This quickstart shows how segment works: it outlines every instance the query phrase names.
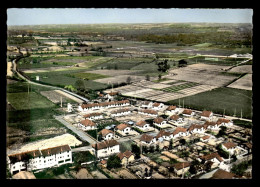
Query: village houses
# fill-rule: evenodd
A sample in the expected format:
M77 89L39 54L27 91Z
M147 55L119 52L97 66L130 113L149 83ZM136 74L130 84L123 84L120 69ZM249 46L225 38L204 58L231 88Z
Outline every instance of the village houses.
M173 123L178 126L179 125L180 125L184 124L185 120L184 122L184 118L182 118L178 115L172 115L171 117L170 115L169 121Z
M172 133L172 138L175 138L173 139L180 137L182 137L190 135L189 131L185 128L181 127L179 127L175 128L175 129Z
M99 143L93 144L92 145L92 149L94 153L95 155L96 153L97 158L100 158L109 157L109 156L120 152L119 147L119 143L115 140L107 140Z
M87 114L83 116L85 119L94 120L103 119L103 114L101 113L91 113Z
M233 142L225 142L227 143L223 143L222 146L223 150L227 151L230 155L232 155L236 154L236 152L237 144Z
M119 131L120 135L121 134L124 133L122 134L127 134L132 130L130 125L126 124L120 124L118 125L117 125L115 129L118 131Z
M126 151L122 153L123 152L118 153L117 157L118 156L120 158L121 162L122 165L125 166L134 161L135 160L134 155L131 151L127 150Z
M151 108L152 108L153 103L149 101L144 101L141 103L141 107L146 109Z
M158 112L154 110L149 109L145 109L137 112L144 115L148 115L152 117L156 117L158 114Z
M114 132L108 129L103 129L97 134L99 134L103 137L101 138L105 140L110 140L114 138Z
M203 125L193 124L188 128L188 131L192 134L198 133L203 134L205 131L206 130Z
M153 103L152 108L154 110L159 110L163 108L164 106L164 104L162 103Z
M165 111L165 115L171 115L178 114L180 110L180 109L175 106L171 105L167 107Z
M173 164L174 172L179 176L180 176L189 171L191 163L190 165L190 162L180 162L178 163Z
M154 119L153 122L154 125L160 128L166 124L166 120L161 117L158 117Z
M150 128L150 124L145 121L140 121L138 122L137 122L135 126L141 130L144 131L148 130Z
M195 114L192 110L188 109L184 109L182 113L184 115L182 116L190 117L194 115Z
M164 141L162 140L170 141L172 137L172 133L162 130L160 131L159 132L155 138L157 139L155 140Z
M211 162L212 164L211 168L215 168L219 166L219 165L224 163L224 161L216 151L215 153L211 153L207 155L201 156L203 157L201 157L197 159L205 164L208 162Z
M152 136L147 134L144 134L140 137L140 141L142 144L146 144L150 145L156 142L156 138Z
M84 131L92 130L96 129L96 124L90 120L88 119L84 119L86 120L83 120L78 123L78 127L82 129Z
M213 112L209 111L205 111L205 109L201 114L201 120L207 120L207 121L212 119L213 116Z
M127 108L125 109L119 109L111 112L111 117L117 117L121 116L128 115L131 113L131 110Z

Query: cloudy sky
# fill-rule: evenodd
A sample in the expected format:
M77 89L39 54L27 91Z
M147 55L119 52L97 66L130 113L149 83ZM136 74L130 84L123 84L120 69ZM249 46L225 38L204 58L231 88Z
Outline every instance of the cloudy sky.
M158 23L199 22L222 23L252 23L252 19L253 11L252 9L173 9L175 8L167 9L124 9L102 8L52 8L54 9L48 8L34 8L30 9L26 8L12 8L7 10L7 25L28 25L51 24L84 24L107 23Z

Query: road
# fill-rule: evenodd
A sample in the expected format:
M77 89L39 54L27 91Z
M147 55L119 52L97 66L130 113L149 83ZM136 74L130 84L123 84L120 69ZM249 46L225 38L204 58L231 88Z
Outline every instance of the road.
M31 84L37 85L40 86L47 87L53 89L61 90L61 91L71 95L78 98L82 100L82 101L89 102L89 100L79 95L64 89L58 87L46 85L34 82L29 80L25 77L18 72L20 71L17 71L17 68L15 60L13 60L13 71L16 72L19 77L24 80Z

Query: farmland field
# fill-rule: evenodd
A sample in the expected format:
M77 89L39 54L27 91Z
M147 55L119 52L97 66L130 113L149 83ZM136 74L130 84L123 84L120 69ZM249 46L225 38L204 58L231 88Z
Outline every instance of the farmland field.
M241 111L242 109L242 114L244 118L252 119L252 91L238 89L230 88L217 88L212 90L187 97L181 98L180 101L182 103L184 99L185 107L191 108L199 110L210 110L214 112L222 115L225 109L225 114L231 116L235 115L240 117ZM178 98L177 100L173 100L168 102L168 104L174 105L178 105L179 101Z
M198 83L188 82L187 82L182 84L171 86L166 88L160 89L160 90L168 92L179 92L177 91L181 90L192 87L200 85Z

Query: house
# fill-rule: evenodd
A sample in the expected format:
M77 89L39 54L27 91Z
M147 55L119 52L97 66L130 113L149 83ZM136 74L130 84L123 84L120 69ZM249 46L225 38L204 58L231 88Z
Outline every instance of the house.
M120 152L119 149L119 143L115 140L105 140L107 141L99 142L101 143L92 144L92 149L95 154L96 154L97 158L100 158L109 157L109 156Z
M150 128L150 124L145 121L140 121L136 123L136 127L139 128L139 129L144 131Z
M143 134L140 138L140 142L146 144L150 144L148 145L155 143L156 142L156 138L152 136L147 134Z
M179 117L179 115L174 115L170 116L169 120L175 123L182 124L180 123L184 123L184 118Z
M165 130L163 130L159 131L159 132L155 138L157 139L155 140L157 140L162 137L164 141L165 140L169 141L172 137L172 133L164 131Z
M88 119L84 119L86 120L80 121L80 123L78 123L78 127L79 127L84 131L92 130L96 129L96 124L90 120Z
M204 164L205 164L210 161L213 162L212 168L214 168L218 166L222 163L223 163L224 160L220 156L216 151L215 153L211 153L207 155L205 155L199 158Z
M235 178L235 174L234 174L230 172L228 172L222 169L218 169L212 176L211 179L233 179Z
M251 153L252 151L252 143L246 142L248 143L245 143L241 144L241 147L248 151L248 153Z
M117 156L120 158L121 162L122 165L125 166L134 161L135 160L134 155L131 151L127 150L126 151L122 153L121 151Z
M163 126L166 124L166 120L161 117L158 117L154 119L153 122L154 125L161 128Z
M231 142L227 142L222 144L222 148L226 151L229 152L230 155L234 155L236 151L237 145L236 143Z
M173 164L174 172L179 176L187 172L188 171L189 171L191 163L190 165L190 162L181 162Z
M155 117L159 114L158 113L157 111L148 109L143 109L145 110L138 111L138 113L151 116L151 117Z
M182 113L184 115L182 116L190 117L194 115L195 114L192 110L188 109L184 109Z
M115 117L127 115L131 113L131 110L127 108L123 109L116 110L111 112L111 117Z
M94 120L103 119L103 114L101 113L91 113L87 114L83 116L85 119Z
M142 101L141 107L147 109L147 108L151 108L153 104L152 102L148 101L144 101L143 103Z
M103 97L109 100L113 100L116 95L117 97L118 93L119 92L112 92L108 93Z
M212 122L208 121L207 121L203 124L205 131L206 129L213 130L219 130L219 125L215 122L210 121Z
M72 154L71 149L69 145L60 145L62 146L53 147L45 149L40 150L33 150L31 151L14 154L8 155L8 166L11 174L13 174L17 173L21 171L29 171L47 168L55 166L58 166L69 163L72 163Z
M213 116L213 112L209 111L205 111L205 109L201 114L201 119L204 120L211 120Z
M126 124L119 124L118 127L117 125L115 129L125 134L127 134L132 130L130 125Z
M223 118L219 118L216 123L220 126L224 126L229 127L233 124L233 122L227 119Z
M172 138L176 138L180 137L187 136L190 134L188 130L186 128L180 127L179 127L175 128L175 129L172 133Z
M152 108L154 110L159 110L163 108L164 106L164 104L163 103L159 103L155 102L157 103L153 103Z
M210 138L210 136L208 135L206 135L202 137L199 139L203 142L208 142Z
M114 138L114 132L110 130L106 129L102 129L98 134L100 134L104 140L110 140Z
M104 159L100 161L100 165L105 168L106 166L107 168L107 161Z
M188 130L191 134L198 133L204 133L206 129L205 129L203 125L193 124L188 128Z
M179 108L178 108L175 106L171 105L170 107L169 105L165 111L165 114L168 115L177 114L179 112Z

